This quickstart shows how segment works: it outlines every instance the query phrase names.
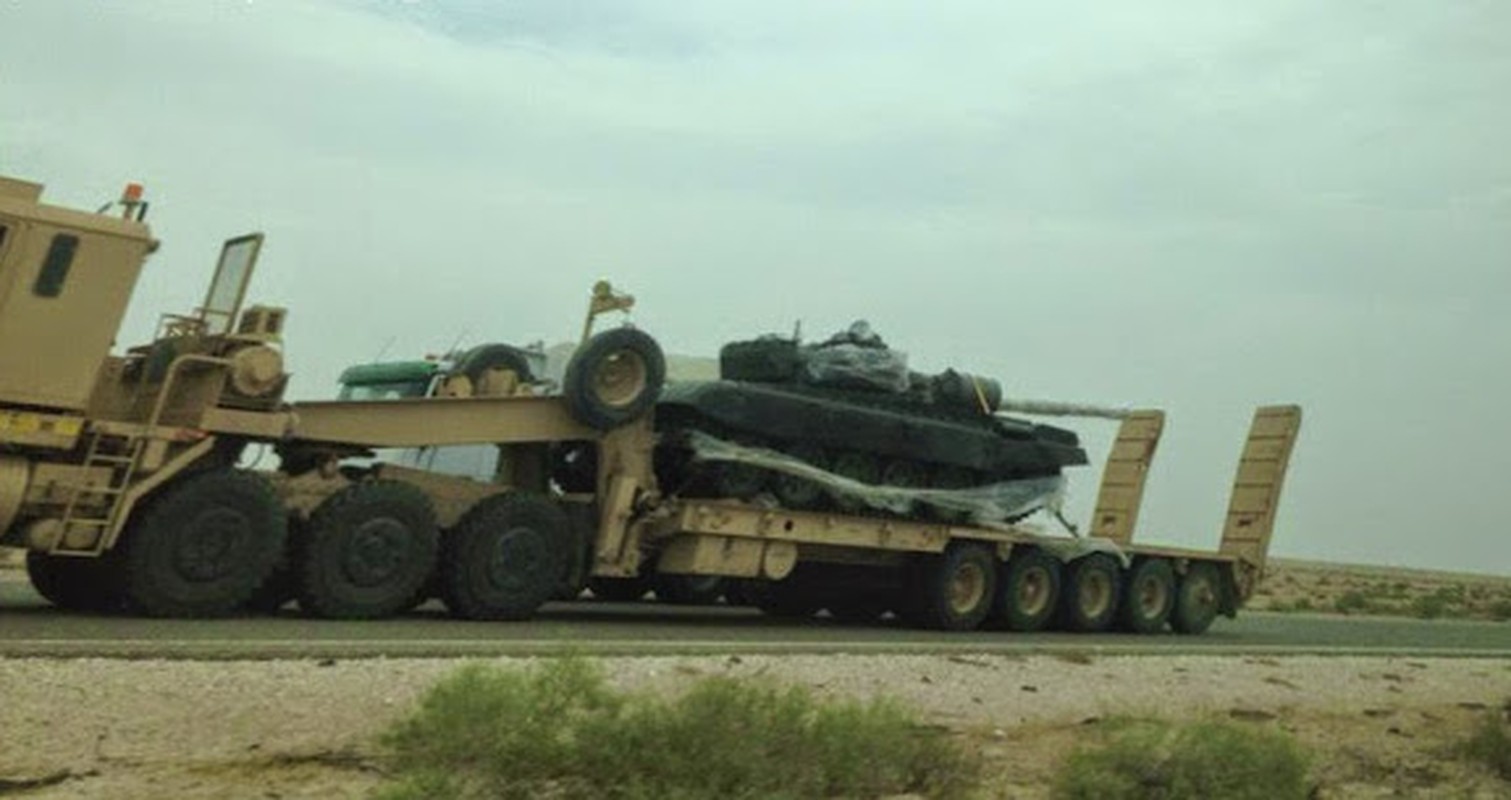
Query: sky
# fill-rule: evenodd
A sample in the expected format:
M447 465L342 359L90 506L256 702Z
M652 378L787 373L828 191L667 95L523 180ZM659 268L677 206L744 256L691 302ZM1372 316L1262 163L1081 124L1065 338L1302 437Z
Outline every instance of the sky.
M1511 525L1498 497L1511 473L1511 9L1505 2L947 2L347 2L97 3L66 0L0 0L0 173L45 182L50 202L96 208L130 180L145 183L160 250L147 265L121 335L122 346L149 338L160 313L189 311L201 300L220 240L255 229L268 234L251 298L290 307L286 344L294 397L328 397L344 364L446 350L457 343L563 341L576 335L592 281L607 277L639 298L633 319L673 353L711 357L723 342L795 328L816 339L863 317L919 371L954 367L999 378L1008 396L1166 409L1170 418L1147 492L1139 539L1214 548L1243 435L1255 405L1299 402L1306 414L1278 518L1273 551L1282 556L1511 574ZM1087 520L1100 472L1098 465L1072 471L1071 516ZM1099 466L1114 430L1105 420L1071 420Z

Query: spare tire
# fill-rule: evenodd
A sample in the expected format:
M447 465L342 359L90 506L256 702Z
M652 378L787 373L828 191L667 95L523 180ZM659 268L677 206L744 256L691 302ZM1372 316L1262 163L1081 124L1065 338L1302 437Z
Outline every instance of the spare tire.
M464 353L457 363L454 372L467 376L476 385L487 370L494 369L506 369L514 372L521 383L529 383L535 380L525 350L506 344L484 344L473 348Z
M607 431L637 419L649 410L658 399L665 382L666 369L664 356L658 343L649 335L637 329L622 327L604 331L595 335L573 355L565 373L563 392L568 409L576 420L596 430Z

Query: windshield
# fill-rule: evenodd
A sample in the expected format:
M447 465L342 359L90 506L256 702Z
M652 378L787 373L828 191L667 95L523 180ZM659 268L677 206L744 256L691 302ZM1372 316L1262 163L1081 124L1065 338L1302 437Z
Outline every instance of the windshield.
M343 384L337 399L343 400L362 401L388 400L425 397L428 393L429 381L390 382L366 384Z

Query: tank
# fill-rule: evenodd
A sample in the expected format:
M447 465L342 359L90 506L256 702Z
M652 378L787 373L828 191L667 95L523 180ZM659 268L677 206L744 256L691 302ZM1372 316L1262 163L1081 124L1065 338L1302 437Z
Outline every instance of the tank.
M891 349L863 321L821 343L803 345L795 338L768 337L726 344L720 351L720 380L668 384L656 407L656 425L662 442L656 466L662 490L686 496L752 498L765 493L787 508L859 510L864 504L853 494L797 470L773 470L763 458L716 460L695 457L708 437L741 446L741 451L774 454L871 486L951 490L970 489L1060 476L1063 468L1087 464L1086 455L1073 431L1001 415L1002 387L995 380L952 370L931 376L909 370L903 353ZM922 508L906 515L930 515L930 509Z

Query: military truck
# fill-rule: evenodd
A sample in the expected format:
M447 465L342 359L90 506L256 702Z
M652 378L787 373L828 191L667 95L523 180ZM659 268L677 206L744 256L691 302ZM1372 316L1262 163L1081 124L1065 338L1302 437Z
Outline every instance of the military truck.
M747 497L689 496L657 482L656 404L665 378L665 360L654 338L628 324L592 332L601 315L631 310L634 299L601 282L591 294L583 340L555 394L520 391L518 371L495 363L436 396L288 403L282 355L285 309L244 303L265 237L251 233L225 242L202 306L187 314L164 316L152 341L113 353L112 342L145 259L157 248L138 185L96 214L45 204L38 184L4 177L0 192L0 545L26 548L29 577L41 595L66 608L202 617L235 613L282 575L306 612L320 617L369 618L399 613L432 588L455 616L473 619L526 619L556 592L571 563L599 579L630 579L648 572L737 578L768 613L870 619L891 613L918 625L954 631L982 627L1201 632L1218 614L1236 614L1261 575L1300 411L1291 405L1259 408L1244 448L1219 550L1156 547L1131 540L1146 476L1165 418L1158 410L1126 414L1106 466L1094 516L1085 535L1052 535L1021 520L988 526L951 518L902 518L831 507L788 509ZM471 445L498 447L493 480L479 481L368 460L377 449ZM565 447L591 453L591 471L561 486L552 455ZM702 442L693 455L718 460L764 458L759 449ZM280 457L276 471L241 466L249 447L269 447ZM809 478L846 480L821 470Z

